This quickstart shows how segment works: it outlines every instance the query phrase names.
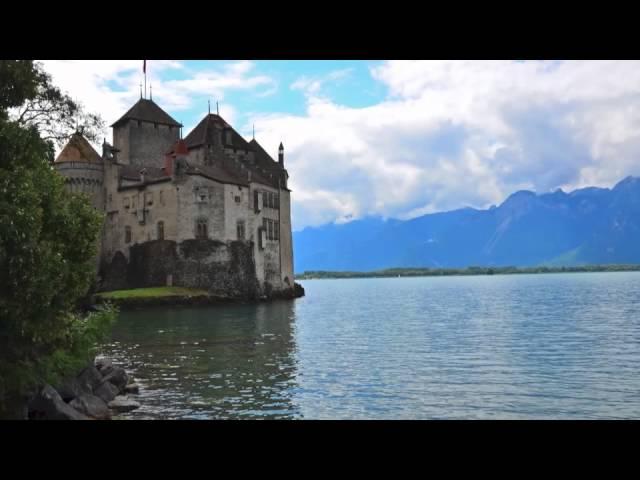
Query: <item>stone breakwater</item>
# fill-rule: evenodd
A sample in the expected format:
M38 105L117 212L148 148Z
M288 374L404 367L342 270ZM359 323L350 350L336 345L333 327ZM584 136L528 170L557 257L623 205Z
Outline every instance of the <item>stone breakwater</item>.
M113 366L111 360L104 358L97 358L94 362L85 368L76 376L65 379L57 388L46 384L31 400L28 405L28 418L39 420L102 420L111 419L113 414L132 410L140 407L135 398L139 391L139 387L122 367Z

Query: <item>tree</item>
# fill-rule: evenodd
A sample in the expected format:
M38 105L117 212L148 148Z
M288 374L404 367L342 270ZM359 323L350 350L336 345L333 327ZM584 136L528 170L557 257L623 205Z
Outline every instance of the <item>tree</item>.
M60 148L74 131L80 130L90 142L97 142L106 125L99 115L92 114L85 111L82 105L53 85L49 74L43 71L41 65L28 61L2 61L3 65L0 69L0 76L5 75L12 81L13 85L7 92L10 107L16 107L11 113L11 117L22 127L31 126L35 127L43 140L49 140L55 142Z
M111 310L88 316L77 314L77 303L87 292L95 276L95 258L103 216L92 208L86 197L69 193L64 187L64 180L50 166L54 154L52 142L41 137L39 122L48 115L50 119L63 118L67 124L71 111L54 99L49 105L53 110L35 122L9 118L8 108L39 104L39 96L51 91L37 66L25 61L0 61L0 417L11 417L27 391L39 383L55 380L88 360L98 338L106 332L114 316Z

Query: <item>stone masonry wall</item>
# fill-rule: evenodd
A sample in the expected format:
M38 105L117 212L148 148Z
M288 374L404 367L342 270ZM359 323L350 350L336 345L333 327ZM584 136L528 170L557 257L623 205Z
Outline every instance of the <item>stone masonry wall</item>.
M192 239L178 243L168 240L156 240L134 245L130 249L128 262L123 254L118 252L111 263L104 263L102 267L102 283L99 290L139 288L167 285L169 277L171 285L204 289L215 295L228 298L247 299L255 299L262 293L256 278L255 265L253 258L253 245L249 242L232 241L224 242L207 239Z

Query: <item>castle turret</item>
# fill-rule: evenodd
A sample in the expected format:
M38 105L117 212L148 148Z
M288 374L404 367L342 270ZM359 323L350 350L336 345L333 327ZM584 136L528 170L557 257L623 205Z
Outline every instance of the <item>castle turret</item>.
M70 191L88 195L93 206L101 211L104 209L104 191L103 187L104 175L104 165L100 156L80 132L76 132L71 137L54 162L54 167L65 179L67 187Z
M120 151L118 158L119 163L127 164L162 167L164 153L179 139L181 125L152 100L142 98L117 121L112 125L113 131L113 146Z
M279 150L278 159L280 166L284 167L284 148L282 142L281 142L279 146Z

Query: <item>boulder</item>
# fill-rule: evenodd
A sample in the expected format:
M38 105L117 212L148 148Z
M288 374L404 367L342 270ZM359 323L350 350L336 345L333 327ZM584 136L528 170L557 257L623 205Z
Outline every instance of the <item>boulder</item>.
M124 393L129 394L139 394L139 387L138 385L134 383L129 383L131 384L126 385L124 389Z
M94 365L90 365L83 370L78 376L77 379L81 387L85 393L93 393L94 389L100 386L103 380L103 377Z
M111 360L103 357L104 358L100 358L96 359L95 366L100 373L104 376L108 375L113 369L113 365Z
M114 385L107 381L104 381L99 387L94 390L94 395L100 398L107 403L114 399L120 392L118 388Z
M72 400L69 405L85 415L92 418L102 420L111 418L111 416L107 403L97 396L89 394L83 394Z
M117 412L125 412L133 410L139 408L140 404L126 396L117 396L115 399L108 403L108 407L113 410Z
M121 393L127 384L129 379L128 375L124 369L119 367L114 367L113 371L104 377L103 381L112 383L114 385L118 388Z
M49 385L45 385L45 387L33 398L29 404L29 419L56 420L89 420L87 416L79 412L66 403L64 401L55 389Z
M75 398L76 398L84 393L91 393L86 388L82 386L81 382L75 377L70 377L62 381L62 382L56 389L59 394L64 401L68 403Z

